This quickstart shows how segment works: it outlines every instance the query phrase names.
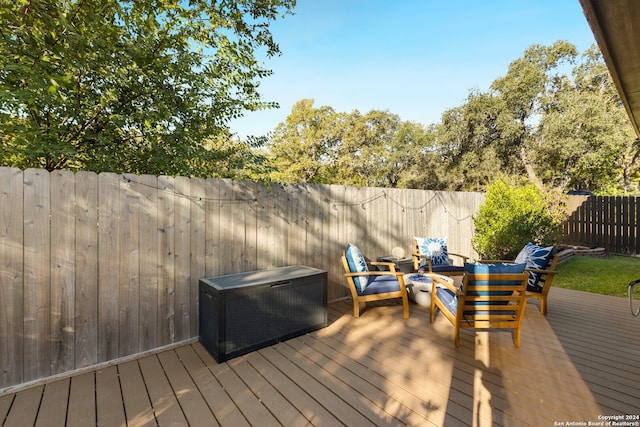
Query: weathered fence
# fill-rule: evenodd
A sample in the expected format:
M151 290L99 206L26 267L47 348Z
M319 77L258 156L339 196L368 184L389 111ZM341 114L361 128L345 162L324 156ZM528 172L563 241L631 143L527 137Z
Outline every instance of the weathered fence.
M640 197L572 196L569 201L569 208L572 213L564 225L564 244L577 245L592 247L603 247L607 252L621 254L640 254L640 231L638 227L640 216Z
M357 243L370 258L389 254L393 247L401 246L409 253L413 236L447 236L451 252L472 255L473 216L484 199L484 194L311 185L265 186L261 184L218 179L124 175L28 169L0 168L0 390L6 387L131 355L198 336L198 278L302 263L329 271L329 300L347 295L339 257L347 242Z

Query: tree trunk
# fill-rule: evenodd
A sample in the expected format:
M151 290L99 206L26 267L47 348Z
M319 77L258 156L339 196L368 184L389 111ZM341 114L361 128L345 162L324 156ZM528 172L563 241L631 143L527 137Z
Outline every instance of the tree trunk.
M532 165L528 162L526 150L524 146L520 146L520 157L522 161L528 176L531 181L537 186L540 191L544 191L544 187L542 182L540 181L535 172Z

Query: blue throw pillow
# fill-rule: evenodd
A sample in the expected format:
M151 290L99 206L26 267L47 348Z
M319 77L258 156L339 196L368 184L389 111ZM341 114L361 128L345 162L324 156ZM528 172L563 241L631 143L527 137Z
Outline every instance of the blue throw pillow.
M525 263L499 263L495 264L469 263L465 263L465 272L472 274L518 274L524 272L526 265Z
M526 263L526 268L529 269L543 270L547 268L553 252L553 246L547 247L538 246L532 243L527 243L517 256L515 260L516 263ZM534 292L541 292L542 288L539 284L541 274L530 272L528 281L527 290Z
M433 265L450 265L447 246L447 238L425 238L415 237L418 246L419 252L422 255L428 256L431 260Z
M367 272L368 269L366 261L359 248L353 244L349 243L346 249L345 254L349 268L351 272ZM362 293L365 289L368 283L368 276L361 276L359 277L354 277L354 282L359 293Z

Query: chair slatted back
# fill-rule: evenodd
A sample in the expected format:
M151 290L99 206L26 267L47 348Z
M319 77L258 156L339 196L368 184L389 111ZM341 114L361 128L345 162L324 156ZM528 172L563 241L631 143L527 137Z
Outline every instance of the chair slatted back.
M488 328L512 328L520 324L526 304L526 289L528 276L527 272L518 274L467 274L464 278L461 291L458 296L457 321L468 324L466 326L461 324L461 327Z

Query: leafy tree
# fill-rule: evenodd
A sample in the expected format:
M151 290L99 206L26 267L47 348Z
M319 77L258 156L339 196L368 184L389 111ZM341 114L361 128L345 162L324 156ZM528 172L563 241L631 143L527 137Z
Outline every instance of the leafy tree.
M442 173L442 163L439 155L434 148L435 133L433 127L427 128L418 123L403 121L400 125L394 137L392 155L397 158L390 173L395 173L398 177L396 187L401 188L432 189L440 189L443 179L446 180L446 174Z
M485 201L473 219L475 228L472 244L474 248L483 259L514 259L522 248L529 242L545 245L549 245L555 243L561 232L561 219L558 215L559 210L553 211L549 210L542 193L533 183L519 186L508 184L503 178L493 182L487 189Z
M210 156L191 159L191 168L207 171L206 177L227 178L243 181L268 181L273 168L264 152L263 148L268 136L256 137L248 137L246 141L235 138L230 138L225 135L216 137L212 137L205 140L204 147L207 152L215 155L219 160L212 164Z
M584 61L573 70L573 78L558 79L553 90L548 95L545 111L541 118L535 141L531 148L536 169L545 183L563 190L577 188L599 191L615 192L616 187L630 192L632 177L639 173L638 161L640 154L632 127L611 78L598 50L594 46L583 54Z
M342 144L338 159L335 174L338 179L347 185L397 188L401 182L404 172L416 162L424 135L424 127L415 123L401 121L400 117L385 111L373 110L362 116L358 111L351 113L350 125L343 136Z
M577 49L571 43L564 41L558 41L549 46L533 45L526 49L523 56L511 63L505 76L497 79L492 83L491 88L502 105L498 119L498 126L501 130L501 138L497 146L497 152L500 157L505 158L507 164L518 165L520 170L524 170L533 182L539 182L535 172L531 166L527 148L527 144L531 137L533 121L538 118L547 92L558 77L557 69L566 62L573 63L577 55ZM519 165L516 159L520 160Z
M271 74L255 59L258 51L270 56L280 54L269 30L270 22L292 11L296 0L195 0L191 1L121 0L1 0L0 21L0 164L22 167L43 167L49 170L72 169L161 174L210 175L224 159L219 153L204 146L207 138L229 138L227 126L229 120L242 115L243 111L274 107L274 103L262 101L258 92L259 79Z
M564 191L573 188L584 188L603 192L631 191L633 182L640 177L640 144L635 138L627 116L600 54L595 45L579 57L575 46L565 41L559 41L549 46L533 45L527 49L522 57L512 62L505 76L497 78L487 92L471 91L464 104L444 112L436 134L436 144L449 179L445 189L482 191L490 183L503 174L513 177L526 177L541 189L555 188Z
M278 182L329 183L334 182L333 175L333 167L336 162L348 116L343 113L339 113L330 107L314 108L312 99L304 99L295 104L285 122L277 126L267 146L274 170L271 174L271 179Z
M447 183L444 189L452 191L483 191L486 185L506 170L514 172L512 166L505 157L501 156L498 150L502 136L497 122L501 106L498 99L490 94L472 91L463 105L446 111L442 116L442 121L437 130L436 143L441 153L446 173Z
M426 129L421 125L409 122L402 122L398 116L384 111L371 111L363 116L358 110L348 113L336 112L333 108L325 106L317 108L313 107L313 100L305 99L296 103L286 121L278 125L267 148L275 171L271 175L271 180L285 182L303 182L363 186L398 187L411 181L407 177L419 161L428 139Z

